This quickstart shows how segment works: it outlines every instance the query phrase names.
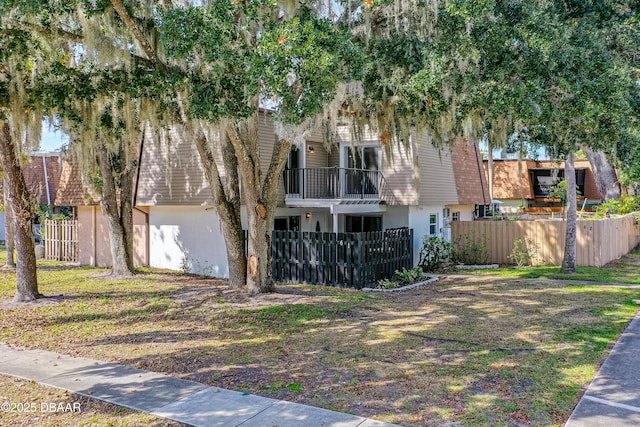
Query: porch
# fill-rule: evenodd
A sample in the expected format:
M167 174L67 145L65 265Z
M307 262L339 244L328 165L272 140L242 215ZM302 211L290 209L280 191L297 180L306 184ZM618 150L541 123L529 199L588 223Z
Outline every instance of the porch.
M380 190L383 177L380 171L375 169L361 169L330 167L315 167L313 168L297 168L285 170L283 178L285 194L285 204L292 206L299 205L300 201L318 200L327 201L344 201L362 203L379 203L381 199Z

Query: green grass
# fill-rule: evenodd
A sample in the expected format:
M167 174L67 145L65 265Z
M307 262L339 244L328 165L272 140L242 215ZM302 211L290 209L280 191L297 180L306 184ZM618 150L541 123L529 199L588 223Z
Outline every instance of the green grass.
M470 280L448 279L407 292L373 295L353 290L301 285L278 287L280 293L250 297L226 287L220 280L149 270L128 279L112 279L101 269L67 267L47 261L38 272L40 291L46 295L63 295L61 302L0 309L0 341L124 364L241 391L337 410L408 426L443 425L453 422L474 426L515 425L562 425L616 339L637 311L640 289L562 284L479 276ZM0 269L0 299L10 299L15 291L15 272ZM624 264L608 269L612 281L624 281Z
M569 280L601 282L605 282L627 284L640 284L640 274L637 273L640 269L640 264L628 262L624 260L615 261L606 267L594 267L578 266L576 274L560 274L560 266L511 267L507 266L495 269L464 270L460 273L484 276L495 276L507 278L538 279ZM626 256L632 258L640 258L640 252L632 252Z

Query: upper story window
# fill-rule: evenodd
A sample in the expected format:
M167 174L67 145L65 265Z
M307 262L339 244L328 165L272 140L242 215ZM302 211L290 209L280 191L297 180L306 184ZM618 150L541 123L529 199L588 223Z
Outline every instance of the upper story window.
M375 146L347 146L345 149L346 168L352 169L375 170L380 170L379 157L379 148Z

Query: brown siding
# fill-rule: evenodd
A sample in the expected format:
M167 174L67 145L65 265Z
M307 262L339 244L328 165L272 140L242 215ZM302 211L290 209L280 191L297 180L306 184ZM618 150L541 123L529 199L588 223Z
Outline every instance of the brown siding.
M533 198L533 191L529 175L528 168L533 166L534 162L530 161L525 161L519 162L515 160L494 160L494 173L493 196L496 199L529 199ZM484 161L484 169L488 175L488 162Z

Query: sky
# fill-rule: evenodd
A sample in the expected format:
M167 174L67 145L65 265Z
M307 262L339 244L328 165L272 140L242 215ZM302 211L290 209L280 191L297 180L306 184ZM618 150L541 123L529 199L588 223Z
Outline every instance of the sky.
M65 133L61 131L57 131L50 127L48 121L44 120L42 127L42 134L40 146L40 151L57 151L64 145L68 144L69 138Z

